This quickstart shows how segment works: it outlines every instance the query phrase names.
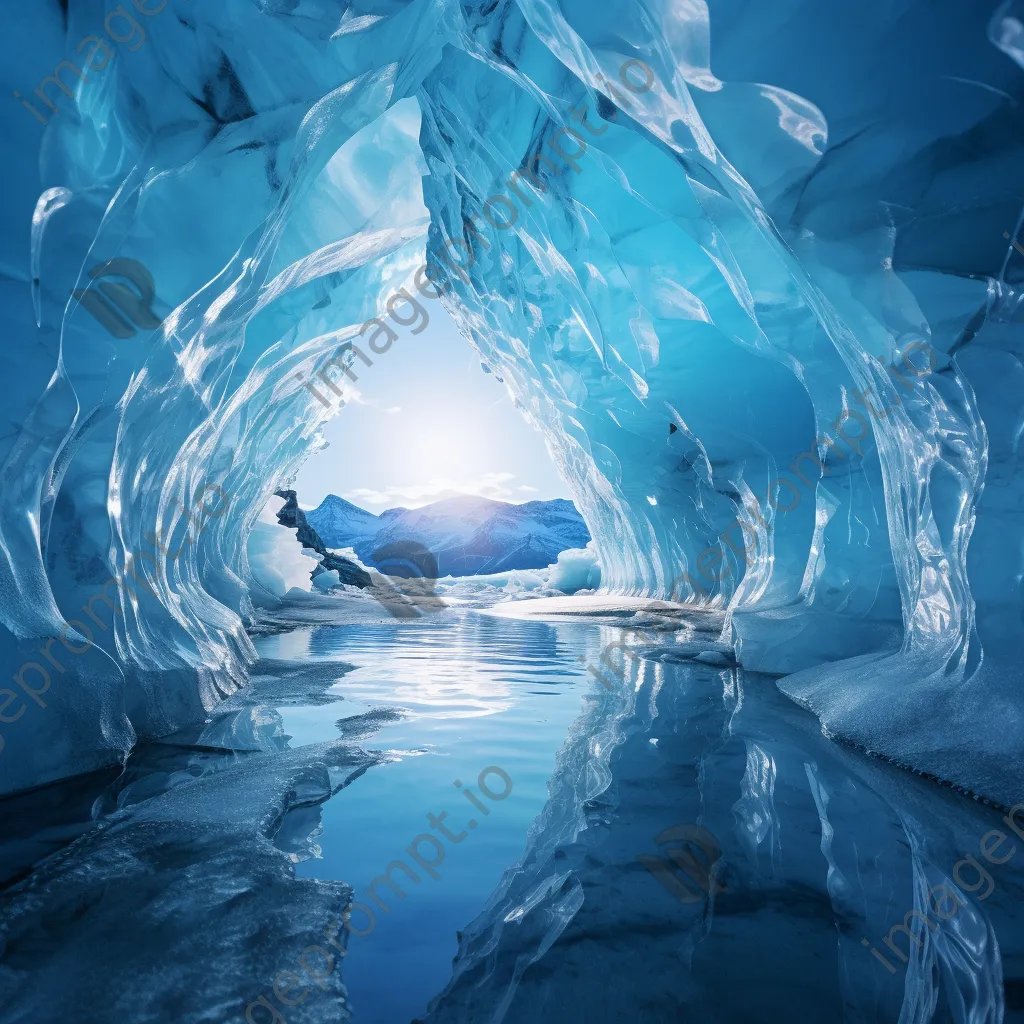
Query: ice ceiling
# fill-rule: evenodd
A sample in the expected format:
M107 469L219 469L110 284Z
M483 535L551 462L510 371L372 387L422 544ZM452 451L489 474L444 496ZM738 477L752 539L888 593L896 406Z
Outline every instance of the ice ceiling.
M313 375L350 340L371 360L399 360L414 335L359 333L428 258L459 325L540 429L593 533L610 589L724 608L745 667L789 675L779 683L837 735L1007 803L1021 774L1022 481L1018 471L1023 394L1020 294L1024 257L1014 247L1024 192L1024 7L986 2L745 0L365 0L137 0L114 10L99 0L21 5L11 27L0 294L7 330L3 358L2 655L0 790L10 791L119 760L136 738L164 734L204 714L243 682L254 652L242 625L259 593L244 541L270 495L291 479L340 403ZM93 271L113 259L152 275L158 330L113 331L96 316ZM137 271L106 278L122 308L145 286ZM349 349L354 374L374 372Z

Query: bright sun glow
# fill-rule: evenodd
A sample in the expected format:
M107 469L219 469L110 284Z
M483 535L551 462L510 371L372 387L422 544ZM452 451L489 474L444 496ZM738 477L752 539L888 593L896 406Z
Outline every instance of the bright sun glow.
M372 368L359 368L359 381L346 386L346 404L324 429L329 445L322 455L308 461L295 480L301 503L314 508L331 492L376 513L392 507L418 507L459 493L512 502L568 496L541 435L514 406L498 377L482 372L480 360L438 302L430 308L430 326L419 335L404 334L388 353L375 360Z

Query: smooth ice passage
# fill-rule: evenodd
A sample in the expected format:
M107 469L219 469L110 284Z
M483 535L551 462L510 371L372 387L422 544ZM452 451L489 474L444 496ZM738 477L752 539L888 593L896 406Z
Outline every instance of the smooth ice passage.
M1024 478L1019 447L1024 423L1024 6L1017 0L768 0L39 0L7 10L0 250L3 497L0 536L0 1023L438 1021L1024 1022ZM353 506L360 465L396 462L354 412L393 413L388 381L417 379L440 417L471 400L418 363L451 318L481 388L508 397L542 439L565 490L516 505L454 497ZM338 458L314 512L297 481L315 459ZM494 489L509 475L496 463L481 476ZM403 443L430 436L421 414Z

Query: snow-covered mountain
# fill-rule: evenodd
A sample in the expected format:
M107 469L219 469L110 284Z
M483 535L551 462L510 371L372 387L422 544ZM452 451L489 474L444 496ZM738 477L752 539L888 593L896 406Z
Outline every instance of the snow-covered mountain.
M393 508L376 516L331 493L316 509L305 514L307 519L329 548L352 547L364 564L375 565L373 553L382 547L400 541L418 541L436 555L440 577L502 572L512 569L541 568L555 562L559 553L568 548L583 548L591 537L586 525L571 500L561 499L514 504L468 495L449 498L417 509Z
M380 518L334 494L329 494L315 510L306 512L306 520L317 532L324 543L331 547L341 547L354 546L355 539L363 539L373 536L380 527Z

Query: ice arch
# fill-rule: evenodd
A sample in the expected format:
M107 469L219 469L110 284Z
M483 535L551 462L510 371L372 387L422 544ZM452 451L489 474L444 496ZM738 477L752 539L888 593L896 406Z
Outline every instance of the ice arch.
M1021 760L1016 657L1021 630L1019 283L1024 262L1010 243L1020 225L1021 56L1011 6L879 0L853 10L837 2L511 0L133 2L117 13L101 0L74 0L21 12L6 78L10 99L6 191L15 230L4 232L1 294L7 326L1 570L5 691L0 691L0 790L10 791L119 759L137 737L171 732L241 684L253 652L242 626L260 589L247 564L245 538L270 494L287 483L338 406L332 391L307 387L326 363L357 377L416 339L363 329L426 260L460 324L544 435L592 530L612 589L725 608L745 664L790 675L781 684L838 734L999 799L1010 799ZM143 317L145 278L90 275L113 259L152 275L159 330L96 316L95 294Z

